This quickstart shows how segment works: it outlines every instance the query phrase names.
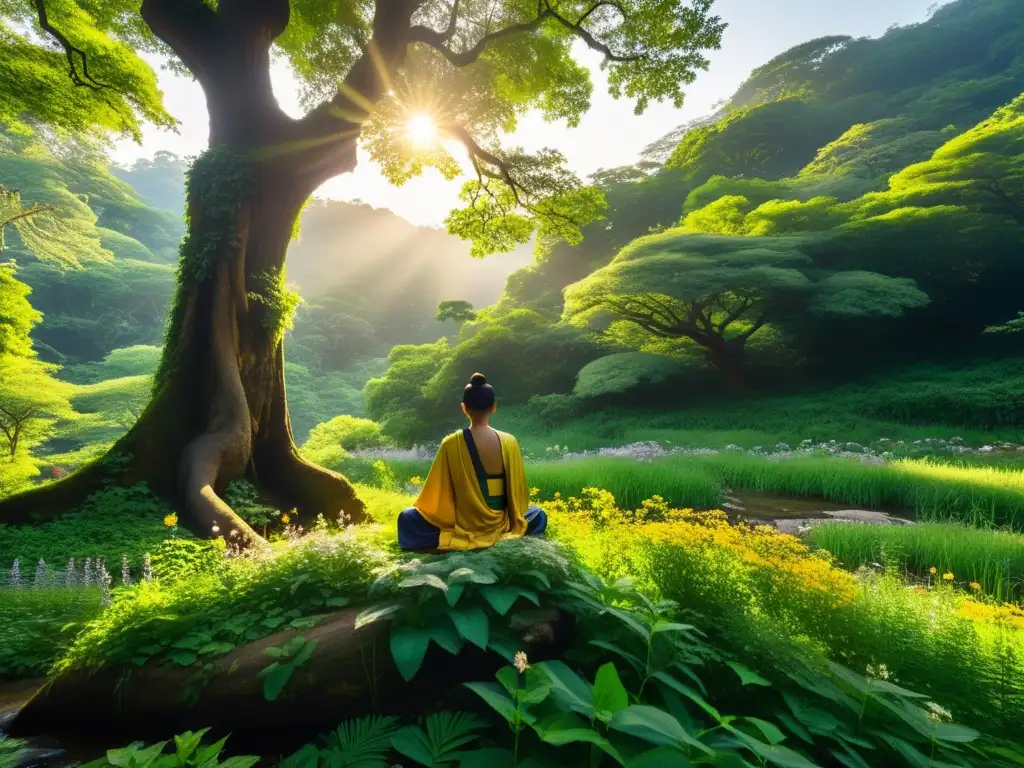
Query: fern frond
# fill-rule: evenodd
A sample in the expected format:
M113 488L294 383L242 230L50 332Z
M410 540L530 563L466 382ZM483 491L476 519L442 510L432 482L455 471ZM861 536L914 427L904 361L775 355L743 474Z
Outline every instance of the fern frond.
M338 768L386 768L387 763L385 759L391 748L391 737L398 731L397 718L377 715L358 718L343 722L331 733L325 739L327 749L334 752L339 761L333 764Z
M426 716L424 725L436 762L444 762L451 758L452 753L481 737L479 731L487 727L488 723L473 713L443 711Z

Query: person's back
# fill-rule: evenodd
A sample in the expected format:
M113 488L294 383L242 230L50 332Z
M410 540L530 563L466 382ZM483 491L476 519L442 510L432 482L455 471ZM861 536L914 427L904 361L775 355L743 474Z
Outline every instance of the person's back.
M517 442L512 435L494 430L488 422L496 407L494 390L483 375L475 373L463 393L462 411L470 419L470 427L448 436L442 443L423 488L414 506L402 512L398 521L399 544L405 550L471 549L489 546L503 535L540 535L546 529L546 516L539 507L529 505L522 455Z

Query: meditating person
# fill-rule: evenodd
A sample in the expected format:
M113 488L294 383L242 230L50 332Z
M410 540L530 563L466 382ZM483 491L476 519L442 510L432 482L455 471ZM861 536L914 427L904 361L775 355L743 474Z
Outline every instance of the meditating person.
M450 435L442 442L415 505L401 513L398 520L398 542L403 549L416 551L467 550L491 546L504 535L543 535L547 524L546 514L539 507L530 505L521 450L514 436L489 427L489 419L496 409L495 391L482 374L475 373L463 391L462 410L470 421L470 427Z

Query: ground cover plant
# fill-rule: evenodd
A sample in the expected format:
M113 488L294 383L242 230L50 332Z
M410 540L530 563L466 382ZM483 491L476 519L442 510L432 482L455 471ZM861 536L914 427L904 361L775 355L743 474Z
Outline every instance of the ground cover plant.
M381 525L299 534L294 530L262 555L221 557L113 591L111 604L85 625L54 665L57 672L100 665L167 665L200 669L235 647L289 626L302 633L342 606L362 606L362 622L390 620L390 650L401 674L414 679L431 644L454 654L469 646L491 649L512 663L493 680L472 684L481 705L458 717L474 724L454 759L515 761L596 760L599 753L608 764L644 765L680 751L694 760L732 754L779 765L885 759L889 765L916 764L919 755L938 755L951 764L996 764L1011 751L1024 695L1024 615L1011 606L981 600L943 581L911 591L893 574L849 575L796 540L764 528L730 527L722 513L694 513L653 497L631 511L603 489L548 502L554 541L509 540L486 552L414 558L394 549L393 519L410 498L398 490L363 489ZM555 608L573 613L582 633L563 661L534 663L517 657L513 629L534 611ZM442 720L390 724L388 745L414 764L444 763ZM316 647L313 642L269 657L263 694L274 699ZM289 758L308 761L330 746L317 743ZM370 725L349 725L348 738ZM986 735L951 724L951 717Z

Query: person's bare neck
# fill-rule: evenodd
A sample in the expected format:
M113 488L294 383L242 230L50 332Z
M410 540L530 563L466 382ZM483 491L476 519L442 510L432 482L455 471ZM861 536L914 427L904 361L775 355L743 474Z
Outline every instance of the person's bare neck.
M478 416L474 415L470 416L471 426L471 430L485 430L489 428L489 414L486 414Z

